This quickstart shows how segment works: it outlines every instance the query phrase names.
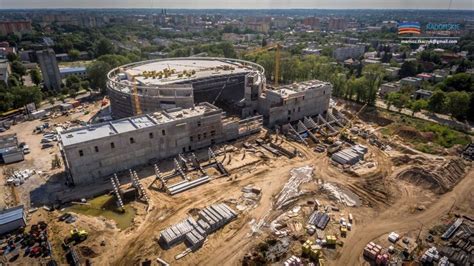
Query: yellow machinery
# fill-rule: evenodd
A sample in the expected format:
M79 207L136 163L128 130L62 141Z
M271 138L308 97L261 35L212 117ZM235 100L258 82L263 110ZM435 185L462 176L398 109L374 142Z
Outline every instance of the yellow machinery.
M138 94L137 84L135 78L135 76L132 77L133 90L133 94L135 110L135 115L141 115L142 113L140 102Z
M367 104L366 102L361 108L343 128L337 132L334 136L329 139L330 142L334 143L335 138L340 134L344 136L349 139L352 139L350 138L352 137L347 134L346 133L347 129L351 126L353 122L364 109L366 108Z
M277 86L279 85L280 75L280 59L281 55L280 51L282 47L281 44L277 43L278 44L271 45L264 47L256 49L248 53L246 53L246 55L250 55L258 53L265 51L269 51L270 50L275 49L275 60L274 79L274 85Z

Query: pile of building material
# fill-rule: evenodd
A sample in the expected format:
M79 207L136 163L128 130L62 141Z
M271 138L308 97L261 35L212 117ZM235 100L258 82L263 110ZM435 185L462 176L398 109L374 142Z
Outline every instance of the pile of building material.
M364 156L367 152L367 147L360 145L354 145L353 147L344 149L340 151L333 154L332 153L331 159L336 162L343 165L353 165L364 159Z
M388 237L388 240L393 243L395 243L400 239L400 235L394 232L391 232Z
M287 259L284 263L284 266L300 266L304 265L304 264L300 258L294 255L291 256L291 257Z
M172 185L167 185L166 188L167 192L171 195L174 195L203 184L208 182L210 181L210 177L206 175L206 176L201 177L190 181L185 180Z
M14 171L11 176L7 178L6 183L7 185L11 185L18 186L22 184L30 177L36 173L35 170L30 169L27 169L19 171Z
M369 242L364 249L363 254L365 257L372 261L376 261L381 254L382 250L382 247L372 242ZM389 255L387 254L383 254L387 257ZM388 262L388 257L387 260Z
M447 230L451 232L455 232L449 240L442 245L439 249L440 256L446 256L448 261L457 265L474 265L474 258L472 255L473 246L474 244L472 240L474 229L474 223L466 216L467 218L461 221L459 219ZM457 225L459 225L456 230L450 229Z
M360 198L349 190L343 189L336 185L331 183L324 183L321 188L322 190L327 192L329 195L329 197L333 199L350 207L359 206L361 203Z
M474 143L470 143L470 144L466 146L462 153L462 157L469 160L473 161L474 159Z
M295 168L290 171L290 178L278 195L274 207L276 209L280 209L297 200L297 199L302 193L299 188L301 184L306 183L312 180L313 172L313 167L307 166L302 166L304 167Z
M445 232L441 237L444 240L448 240L456 231L463 222L463 220L462 218L458 218Z
M184 241L187 246L192 250L196 250L202 246L208 234L212 233L219 229L237 217L237 214L229 207L225 204L221 203L222 204L215 204L205 208L198 212L199 217L197 221L192 217L189 217L182 221L162 231L161 230L159 241L162 247L166 249Z
M432 247L425 251L420 260L423 264L427 264L435 262L437 262L440 260L440 256L438 251L437 251L436 247ZM446 259L447 261L447 258Z
M324 230L329 222L330 220L330 218L328 214L323 212L315 211L310 216L307 223L313 225L322 230Z
M243 193L236 207L239 211L242 211L250 207L256 206L257 202L260 200L261 196L261 188L255 186L249 185L246 186L241 189Z

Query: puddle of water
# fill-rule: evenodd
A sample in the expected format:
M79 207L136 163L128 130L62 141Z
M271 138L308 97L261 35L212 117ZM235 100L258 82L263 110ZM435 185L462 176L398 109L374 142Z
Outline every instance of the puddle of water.
M72 212L86 215L99 217L100 216L113 220L116 222L118 228L123 230L129 227L132 223L134 217L136 213L135 209L128 204L124 205L125 212L121 213L116 207L116 205L114 197L110 195L103 195L88 201L89 205L73 205L65 209L66 212Z

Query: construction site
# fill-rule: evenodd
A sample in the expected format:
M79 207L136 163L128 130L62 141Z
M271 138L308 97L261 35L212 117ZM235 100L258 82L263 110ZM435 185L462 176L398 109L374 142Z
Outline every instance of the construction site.
M46 263L54 259L58 264L84 265L88 263L100 265L243 265L270 264L301 265L381 265L426 262L472 264L471 243L474 214L472 203L474 176L470 159L461 157L464 147L457 146L432 154L420 152L405 134L386 134L387 130L405 119L399 115L367 106L330 98L332 85L318 80L279 86L255 86L256 97L249 96L248 111L233 112L225 107L231 101L218 101L226 87L216 87L212 97L166 108L149 103L155 110L143 109L145 103L133 82L163 82L164 73L132 73L124 68L113 71L115 77L131 82L128 91L128 111L116 115L122 119L96 124L89 123L92 116L104 108L98 101L91 101L69 111L68 116L51 114L48 119L52 129L42 134L55 134L58 142L51 148L41 149L40 142L45 135L30 133L46 121L34 120L18 123L10 129L30 146L31 152L21 163L2 165L3 191L2 208L25 204L26 232L35 237L25 237L26 233L10 233L2 238L1 255L4 263ZM33 174L19 185L7 185L5 180L24 169L34 169ZM178 59L169 71L168 78L185 79L184 70L177 68ZM223 71L239 73L236 66L221 67L223 60L213 59ZM239 98L236 102L245 102L248 86L242 86ZM47 241L38 236L38 231L47 231ZM116 112L117 101L111 99L112 113ZM190 73L186 79L193 80L192 69ZM34 247L39 251L29 255Z

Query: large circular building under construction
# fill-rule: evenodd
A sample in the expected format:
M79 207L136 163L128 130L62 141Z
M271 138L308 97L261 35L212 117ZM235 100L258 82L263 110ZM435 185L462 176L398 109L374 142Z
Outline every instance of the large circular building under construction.
M142 113L148 113L177 107L190 108L196 103L207 102L217 105L229 113L245 117L257 112L258 98L265 84L264 68L259 65L242 60L222 58L171 58L138 62L122 66L114 69L108 73L108 79L107 88L110 99L113 118L120 118L132 116Z

